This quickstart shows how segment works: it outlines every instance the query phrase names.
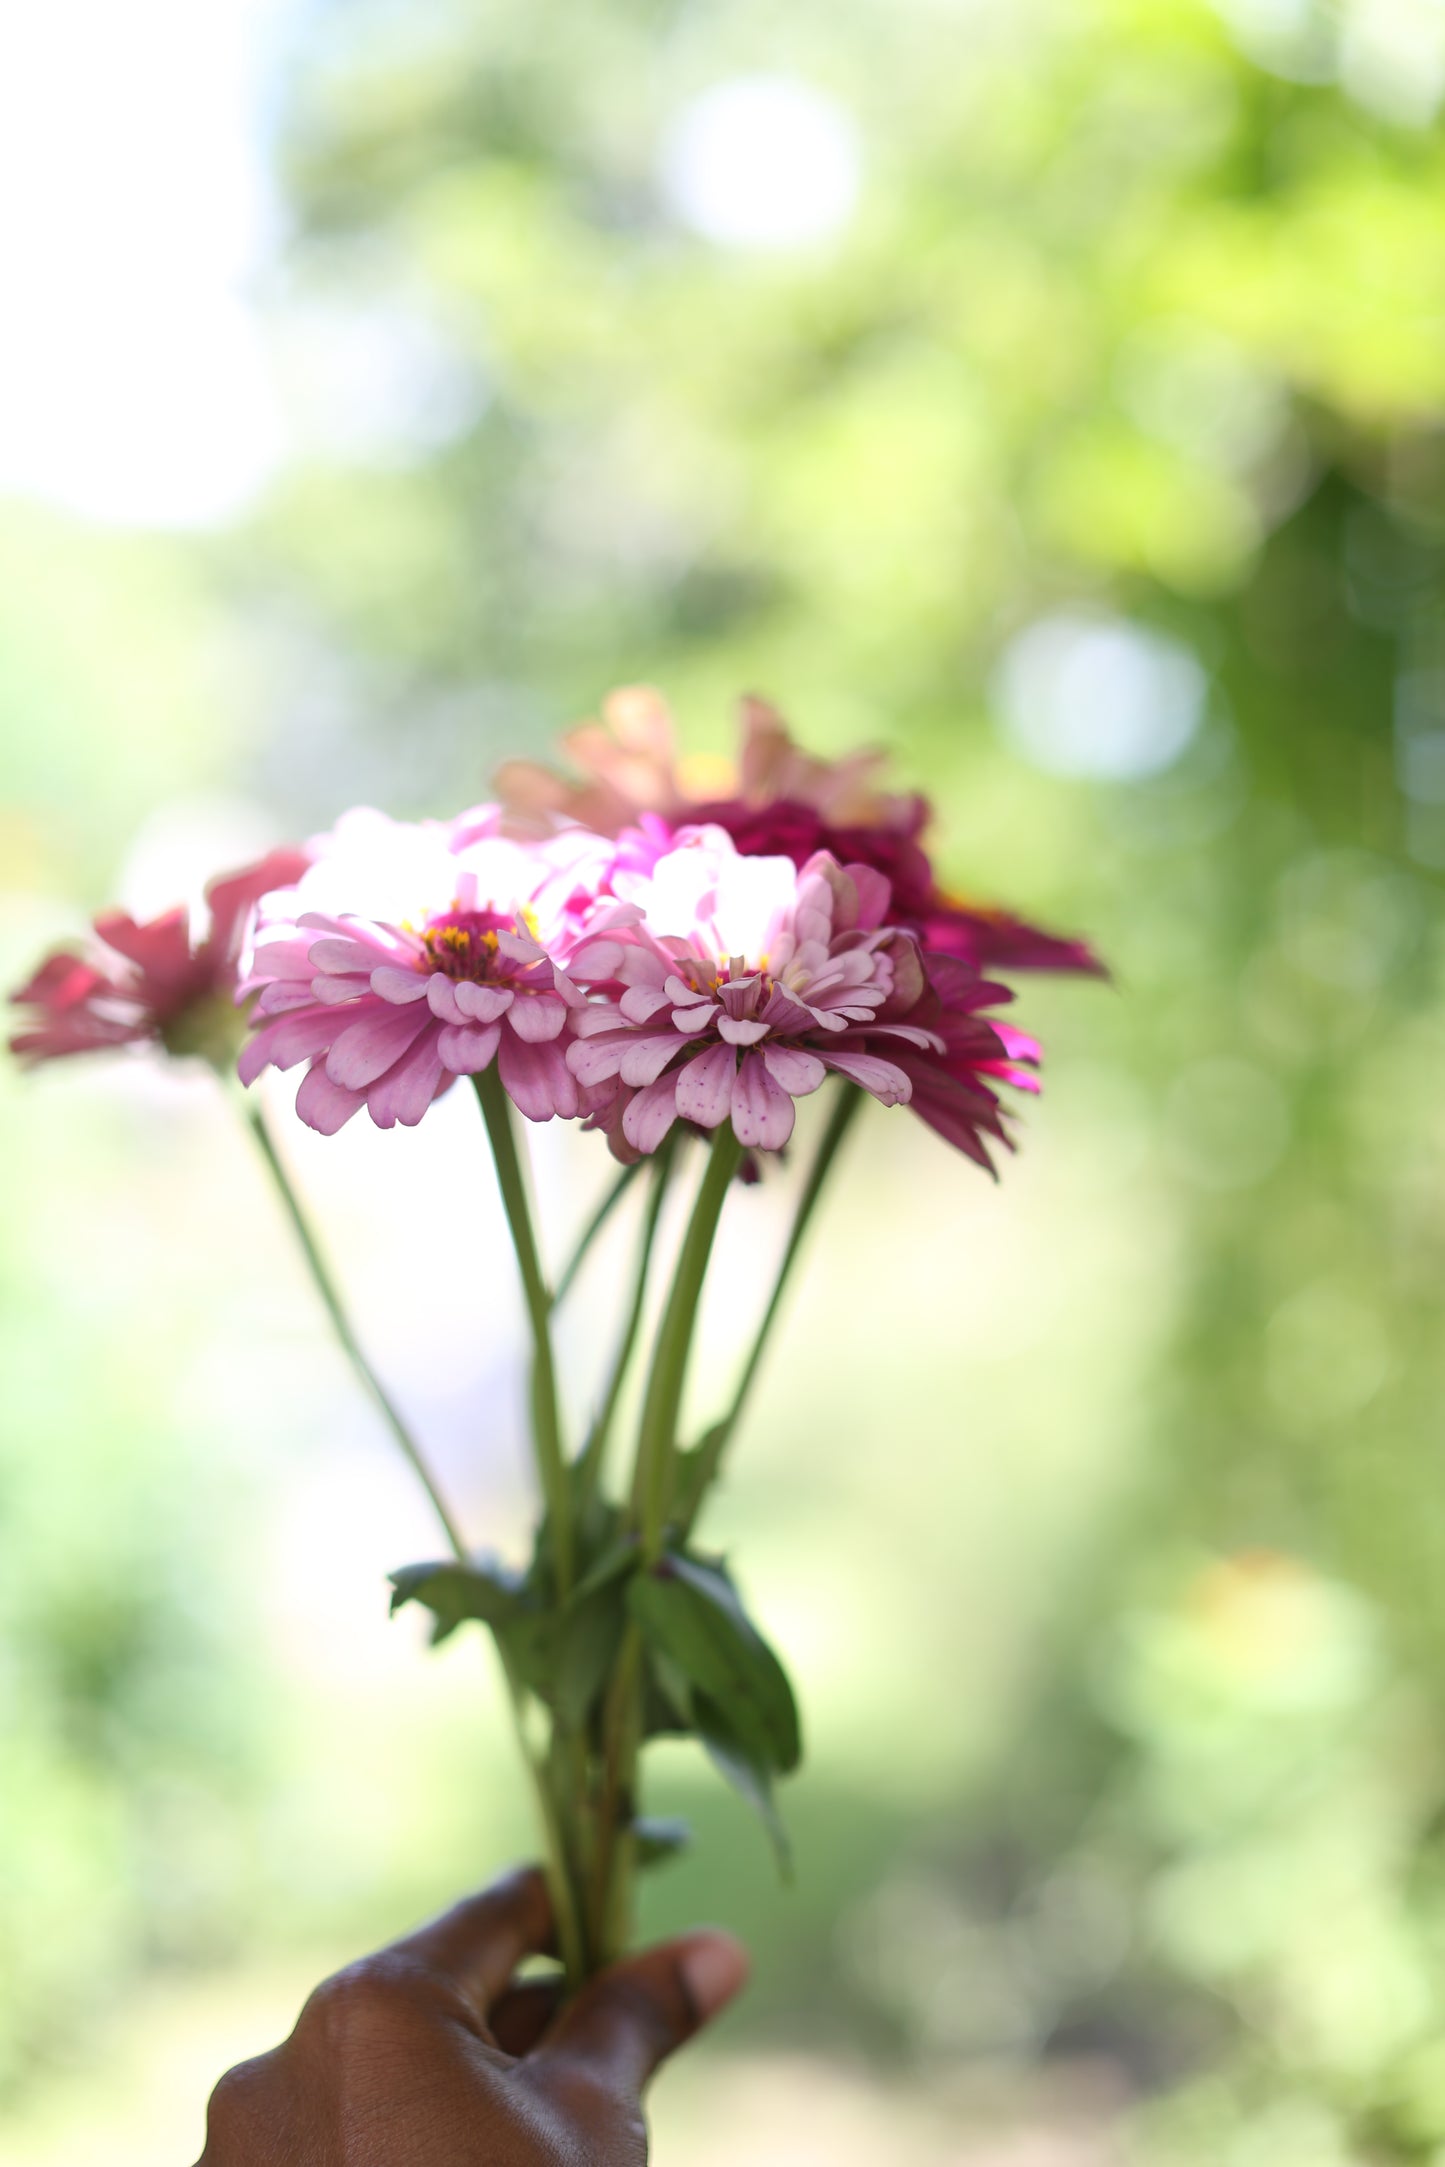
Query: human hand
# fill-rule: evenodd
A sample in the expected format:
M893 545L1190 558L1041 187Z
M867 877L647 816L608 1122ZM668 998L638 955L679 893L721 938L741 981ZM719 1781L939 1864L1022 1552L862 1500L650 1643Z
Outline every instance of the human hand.
M540 1873L510 1875L408 1937L334 1975L314 1991L286 2043L224 2075L211 2098L201 2167L643 2167L648 2150L641 2092L658 2065L724 2007L746 1983L747 1957L738 1942L719 1932L698 1932L627 1959L601 1975L564 2006L553 1982L512 1983L519 1960L551 1943L551 1909Z

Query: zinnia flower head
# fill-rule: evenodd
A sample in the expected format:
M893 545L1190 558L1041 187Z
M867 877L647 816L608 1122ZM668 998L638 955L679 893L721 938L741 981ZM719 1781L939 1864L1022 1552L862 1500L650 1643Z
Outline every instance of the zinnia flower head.
M799 870L788 857L744 857L720 827L685 829L649 870L614 873L622 920L581 944L571 966L577 980L603 989L603 999L575 1013L568 1062L585 1087L614 1094L599 1119L621 1158L655 1151L677 1119L710 1130L729 1120L740 1143L757 1150L779 1151L793 1134L796 1103L836 1071L887 1104L908 1103L915 1091L914 1070L936 1066L951 1128L963 1119L962 1074L971 1062L981 1078L971 1100L973 1156L988 1157L979 1130L1005 1140L998 1101L982 1078L1010 1067L1010 1048L975 1011L1007 995L970 975L970 1027L955 1033L911 934L888 922L890 885L876 870L817 853Z
M592 1109L563 1057L563 1027L584 998L560 962L580 936L609 851L601 840L574 828L530 846L499 836L492 809L484 808L450 824L401 825L369 811L348 816L319 851L317 863L289 894L270 899L245 991L258 990L254 1035L241 1056L240 1075L248 1085L266 1068L309 1063L297 1096L297 1111L311 1127L333 1134L364 1105L376 1126L414 1125L457 1076L481 1073L496 1059L503 1086L521 1111L537 1122ZM390 916L369 916L365 903L385 897Z
M889 793L878 785L887 755L867 749L835 761L818 760L798 747L775 708L751 695L740 702L740 747L736 768L678 761L671 716L660 695L647 687L627 687L608 696L600 721L587 722L563 740L579 779L574 783L533 762L510 762L499 772L497 788L512 813L525 819L570 819L621 839L634 859L651 844L659 855L683 826L712 825L725 829L745 856L787 855L800 870L818 852L883 873L890 885L894 920L915 932L923 946L976 965L1098 973L1102 967L1085 943L1047 933L1010 913L953 897L940 888L921 838L932 816L928 799L918 794Z
M225 1067L234 1056L242 1026L234 1008L237 976L251 914L261 895L300 878L308 862L305 851L280 848L253 864L214 879L205 889L206 916L196 917L183 905L143 922L117 910L96 917L87 951L59 950L49 956L10 1000L35 1015L10 1041L11 1052L31 1062L145 1042L157 1043L174 1056L199 1055Z

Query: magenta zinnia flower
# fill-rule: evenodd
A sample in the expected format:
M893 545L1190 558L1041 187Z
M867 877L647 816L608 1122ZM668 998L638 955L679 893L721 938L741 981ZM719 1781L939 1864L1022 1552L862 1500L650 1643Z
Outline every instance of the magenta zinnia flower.
M887 755L865 750L832 762L813 758L796 745L778 713L762 699L746 697L740 705L741 745L736 769L679 762L669 710L652 688L628 686L607 697L601 721L584 724L563 740L570 759L585 779L573 784L534 762L510 762L499 772L498 789L512 811L524 816L574 819L601 833L631 838L631 849L663 853L682 826L711 825L725 829L745 856L787 855L800 870L819 852L881 872L891 884L893 920L915 933L924 947L977 965L1101 974L1102 966L1085 943L1049 933L1005 911L961 900L941 890L921 838L933 814L925 796L884 792L877 783Z
M682 830L676 847L647 871L614 873L624 922L583 943L571 965L578 980L605 988L603 1000L574 1014L567 1060L584 1086L614 1094L602 1118L620 1157L654 1152L678 1118L710 1130L729 1120L740 1142L758 1150L779 1151L793 1134L796 1099L815 1091L833 1070L887 1104L908 1103L923 1080L925 1118L988 1164L983 1132L1006 1142L1000 1106L986 1078L1007 1077L1035 1049L999 1035L977 1011L1008 996L957 965L969 984L935 990L913 935L888 922L889 883L873 869L816 854L800 872L787 857L745 857L720 828Z
M234 1053L239 1027L234 998L239 964L252 911L262 894L299 879L309 862L304 851L286 848L274 851L256 863L214 879L204 891L209 915L198 921L184 905L142 923L120 911L104 912L93 921L93 939L86 953L63 949L52 954L11 1000L36 1012L32 1020L10 1040L11 1051L32 1062L149 1041L176 1055L198 1054L223 1065Z
M579 936L607 850L600 840L574 829L531 847L498 837L488 808L451 825L404 826L374 814L349 815L313 870L278 906L258 939L247 989L259 988L254 1032L238 1070L248 1085L266 1068L309 1064L295 1101L302 1120L332 1135L364 1105L377 1127L413 1126L458 1076L481 1073L496 1059L503 1086L520 1111L536 1122L590 1111L596 1102L578 1088L561 1043L568 1017L585 999L558 959ZM412 899L403 916L378 918L334 905L349 892L363 905L368 890ZM332 909L307 907L323 897Z

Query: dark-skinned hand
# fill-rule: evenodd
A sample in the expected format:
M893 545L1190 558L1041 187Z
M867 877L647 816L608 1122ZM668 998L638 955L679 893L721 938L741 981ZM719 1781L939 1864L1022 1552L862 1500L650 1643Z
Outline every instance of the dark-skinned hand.
M544 1880L531 1870L504 1879L417 1932L334 1975L312 1994L287 2042L223 2076L210 2102L202 2167L643 2167L649 2151L641 2097L654 2070L728 2003L746 1982L747 1959L739 1943L719 1932L697 1932L621 1962L562 2005L555 1984L513 1980L522 1958L549 1948L553 1929Z

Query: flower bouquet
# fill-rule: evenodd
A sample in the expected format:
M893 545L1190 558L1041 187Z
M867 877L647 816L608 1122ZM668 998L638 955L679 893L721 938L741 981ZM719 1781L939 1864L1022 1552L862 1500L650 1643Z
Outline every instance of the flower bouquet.
M921 843L927 802L879 792L873 754L828 764L805 757L764 703L744 702L739 769L709 796L690 791L658 696L634 688L568 740L572 776L514 762L498 775L495 801L444 822L398 823L373 810L347 813L329 835L211 883L205 924L178 910L143 925L118 912L97 918L89 951L54 953L13 998L32 1013L11 1044L28 1061L136 1044L203 1060L249 1087L267 1069L303 1068L295 1112L329 1136L364 1110L378 1128L415 1124L457 1084L474 1088L512 1238L531 1335L530 1426L541 1506L529 1558L509 1563L471 1546L436 1482L423 1450L365 1357L255 1096L242 1103L343 1345L430 1496L450 1553L394 1572L392 1606L422 1605L439 1640L475 1621L495 1640L539 1817L563 1965L574 1984L611 1961L629 1941L636 1873L686 1838L643 1812L642 1755L653 1738L690 1735L760 1814L785 1857L774 1787L801 1759L799 1716L784 1666L747 1610L729 1564L702 1546L702 1517L741 1420L808 1227L864 1098L908 1108L985 1169L1010 1136L999 1086L1034 1089L1038 1047L999 1017L1012 996L993 974L1002 967L1098 970L1088 948L943 894ZM680 1428L690 1353L719 1217L737 1185L782 1178L798 1100L818 1091L832 1102L798 1186L792 1226L723 1411L697 1439ZM564 1433L552 1324L596 1238L633 1182L645 1185L635 1268L585 1436ZM618 1168L562 1268L550 1272L534 1221L517 1118L575 1120L604 1137ZM680 1247L661 1263L663 1201L679 1185L692 1196ZM646 1341L634 1435L619 1437L629 1371Z

